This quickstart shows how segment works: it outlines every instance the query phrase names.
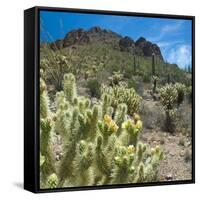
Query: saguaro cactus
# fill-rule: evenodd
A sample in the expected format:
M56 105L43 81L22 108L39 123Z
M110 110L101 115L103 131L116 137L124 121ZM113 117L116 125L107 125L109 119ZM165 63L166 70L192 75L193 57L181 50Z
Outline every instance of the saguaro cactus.
M134 75L136 75L136 57L135 54L133 60L134 58Z
M152 76L156 75L155 74L155 54L153 52L152 57Z

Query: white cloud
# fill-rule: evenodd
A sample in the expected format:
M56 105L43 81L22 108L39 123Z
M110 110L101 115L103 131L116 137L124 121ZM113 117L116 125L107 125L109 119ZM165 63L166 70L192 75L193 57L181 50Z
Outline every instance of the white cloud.
M171 45L175 45L183 43L183 41L161 41L163 42L158 42L157 45L161 48L167 48L173 46Z
M171 63L176 63L179 67L184 68L184 67L190 65L191 67L191 62L192 58L191 53L191 47L188 45L181 45L179 46L175 49L176 48L172 48L169 52L167 57L167 61Z
M165 25L161 27L160 28L159 35L154 37L148 38L149 40L153 42L157 42L161 40L168 34L173 34L178 31L181 27L183 23L183 21L180 21L174 24L166 25Z

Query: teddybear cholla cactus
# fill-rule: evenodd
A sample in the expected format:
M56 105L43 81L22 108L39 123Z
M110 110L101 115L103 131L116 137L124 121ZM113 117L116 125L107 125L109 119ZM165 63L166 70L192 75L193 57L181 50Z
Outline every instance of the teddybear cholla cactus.
M177 99L177 105L180 106L180 105L183 101L186 93L186 88L184 84L180 83L177 83L174 85L177 91L177 96L178 94Z
M177 110L175 106L177 102L178 94L175 86L171 84L166 84L164 87L160 88L161 101L164 107L164 108L166 115L166 130L172 133L175 131L175 122L176 114Z
M111 98L111 105L115 111L119 104L125 103L127 105L128 109L128 114L132 116L136 113L138 112L141 100L141 97L136 93L134 88L127 88L127 85L125 84L121 84L117 86L110 87L103 85L101 89L102 90L102 94L109 94Z
M58 92L56 96L56 113L53 113L48 107L48 96L46 92L41 91L41 102L46 102L45 107L41 109L41 117L53 116L47 122L46 132L43 131L43 121L41 124L41 142L40 146L45 149L41 151L41 177L46 176L42 180L41 187L46 188L97 185L108 184L113 184L132 183L156 181L157 169L159 162L163 156L161 151L158 146L152 149L144 144L138 142L142 127L142 122L139 115L135 114L133 117L128 119L127 110L127 105L119 100L116 104L115 113L112 104L112 96L104 93L102 97L102 102L92 106L90 100L86 98L77 95L75 77L71 74L65 74L63 84L64 91ZM51 151L51 134L59 134L62 138L62 147L63 155L60 161L56 163L56 170L47 167L55 165L53 159L50 160L46 153ZM132 97L136 97L135 90L131 95L131 91L127 91ZM47 140L44 147L44 142L42 134L45 134ZM44 164L47 158L51 162L48 166ZM138 102L134 103L137 111ZM120 95L121 89L117 89ZM44 84L43 79L40 84Z
M41 78L40 83L40 173L41 188L46 186L46 182L48 182L48 176L51 176L55 171L55 169L53 155L51 143L52 132L53 126L53 118L50 111L49 106L49 100L46 88L46 84L45 83Z

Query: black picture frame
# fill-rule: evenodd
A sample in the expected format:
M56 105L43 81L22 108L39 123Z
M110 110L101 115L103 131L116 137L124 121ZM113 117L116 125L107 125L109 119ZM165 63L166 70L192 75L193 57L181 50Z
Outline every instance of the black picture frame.
M159 14L145 13L141 13L118 11L96 10L80 9L68 8L46 7L34 7L24 11L24 189L28 190L35 193L52 192L83 190L105 189L122 188L133 187L156 186L166 185L185 184L195 183L195 16L179 15ZM39 72L40 50L40 20L39 22L40 16L39 15L40 11L56 11L63 12L97 14L117 15L130 16L141 16L155 18L185 19L192 20L192 180L174 181L132 184L107 185L97 186L71 187L67 188L45 189L40 189L39 182L39 120L39 92L39 80L40 76Z

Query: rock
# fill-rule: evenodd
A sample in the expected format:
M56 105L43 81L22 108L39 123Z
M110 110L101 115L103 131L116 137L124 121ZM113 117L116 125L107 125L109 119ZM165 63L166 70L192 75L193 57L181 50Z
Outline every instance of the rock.
M177 154L173 151L169 151L171 152L169 153L171 156L175 156Z
M173 177L172 174L168 174L165 176L165 180L169 181L172 180Z
M155 93L153 94L152 95L154 101L159 101L160 99L160 95Z
M61 39L58 40L57 40L54 42L50 43L50 48L55 51L56 50L58 50L63 48L63 43L65 42Z
M163 60L163 57L160 50L159 46L150 42L151 41L147 41L145 38L141 37L136 41L135 46L136 44L136 48L137 47L141 49L142 49L144 56L150 57L150 55L151 57L153 53L157 56L162 60Z
M80 29L73 30L67 33L64 39L64 42L63 47L67 47L75 44L79 44L88 43L90 40L89 36L88 36L86 31L80 28Z
M183 151L181 151L180 155L182 158L185 154L185 152Z
M129 37L127 36L125 37L121 39L120 38L119 44L120 50L123 51L129 51L127 52L133 51L134 53L136 46L135 48L135 44L134 41Z

